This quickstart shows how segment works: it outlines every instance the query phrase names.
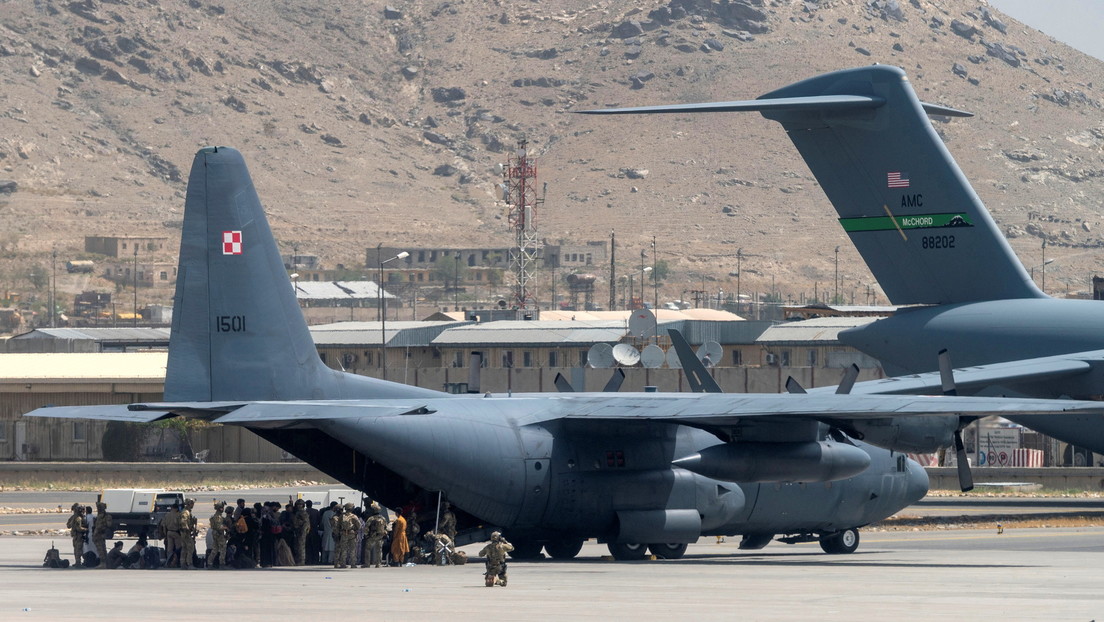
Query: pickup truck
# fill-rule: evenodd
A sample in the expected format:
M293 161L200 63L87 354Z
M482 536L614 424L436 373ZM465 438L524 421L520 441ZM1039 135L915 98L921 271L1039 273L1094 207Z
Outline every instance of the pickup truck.
M128 536L137 536L158 537L157 528L163 516L177 503L183 506L184 492L169 491L162 489L106 489L101 492L99 500L107 504L107 512L111 514L115 531L125 531Z

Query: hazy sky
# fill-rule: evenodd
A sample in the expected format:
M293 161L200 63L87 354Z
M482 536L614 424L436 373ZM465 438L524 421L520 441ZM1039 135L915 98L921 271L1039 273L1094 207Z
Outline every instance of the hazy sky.
M1104 39L1101 35L1101 29L1104 24L1104 0L989 0L989 4L996 9L1085 53L1104 61Z

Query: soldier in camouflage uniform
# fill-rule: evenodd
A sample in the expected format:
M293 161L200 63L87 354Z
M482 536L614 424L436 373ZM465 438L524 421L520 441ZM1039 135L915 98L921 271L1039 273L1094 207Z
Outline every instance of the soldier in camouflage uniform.
M80 567L82 563L82 556L87 534L87 528L84 517L84 507L75 503L72 507L73 514L68 520L66 525L70 530L75 556L75 567Z
M181 543L181 550L180 567L183 569L194 569L193 563L195 551L195 538L197 534L197 521L192 512L195 500L190 498L185 500L185 509L180 512L179 520L180 524L179 530Z
M450 540L455 541L457 529L456 515L451 510L451 505L447 500L443 504L443 510L441 517L438 531L448 536Z
M433 564L439 566L452 564L453 541L447 534L429 531L424 537L431 549L432 554Z
M93 529L92 538L93 545L95 546L99 562L98 568L107 568L107 557L106 540L114 536L113 521L112 516L106 512L107 507L105 502L97 502L96 506L97 510L97 514Z
M220 569L225 569L229 567L226 559L228 538L229 534L229 526L227 518L224 514L226 503L222 501L214 503L214 513L209 520L209 527L213 535L213 547L206 566L208 570L213 569L215 560L218 559Z
M341 533L337 552L342 568L347 566L356 567L356 539L361 526L361 521L353 511L355 506L351 503L345 503L340 526Z
M304 500L300 499L295 502L292 522L296 541L295 560L296 564L301 566L305 564L306 554L306 546L311 524L309 515L306 508Z
M343 507L339 505L334 507L330 519L331 534L334 542L333 560L334 568L345 568L344 562L345 557L341 548L341 539L343 516L344 512Z
M365 535L363 543L363 568L373 565L380 568L382 557L382 546L386 537L387 523L380 513L380 505L374 501L369 508L369 515L365 522Z
M168 513L162 518L159 528L163 539L165 543L166 559L166 567L170 567L179 566L180 560L178 550L180 547L180 531L181 527L180 516L180 509L179 504L174 504Z
M493 587L497 583L502 586L507 586L507 575L506 554L515 548L501 536L500 532L496 531L491 534L491 541L480 551L479 555L485 558L486 569L485 578L485 587Z

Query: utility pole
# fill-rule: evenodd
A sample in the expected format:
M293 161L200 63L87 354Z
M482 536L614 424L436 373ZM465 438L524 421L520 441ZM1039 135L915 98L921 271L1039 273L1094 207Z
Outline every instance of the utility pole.
M56 279L56 275L57 251L55 247L52 252L52 279L50 301L50 327L55 329L56 325L57 308Z
M610 238L610 256L609 303L607 308L611 311L615 309L616 303L616 269L614 261L615 259L615 233L611 231Z
M137 303L138 293L137 295L138 285L138 243L134 242L134 289L133 312L133 326L137 328L138 322Z
M840 246L835 246L835 263L834 286L834 290L832 304L838 304L839 298L839 273L838 271Z

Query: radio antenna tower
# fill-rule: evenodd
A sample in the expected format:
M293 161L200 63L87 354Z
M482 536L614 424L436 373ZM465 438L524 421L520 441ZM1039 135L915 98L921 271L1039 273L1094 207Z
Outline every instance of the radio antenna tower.
M537 173L535 161L530 158L527 151L527 141L522 139L514 153L509 156L504 175L508 201L510 205L509 223L515 231L516 247L512 250L511 267L515 278L514 305L518 312L518 319L522 319L537 307L535 287L536 281L534 273L541 245L537 236L536 217L538 209L544 202L543 196L538 199L535 186Z

